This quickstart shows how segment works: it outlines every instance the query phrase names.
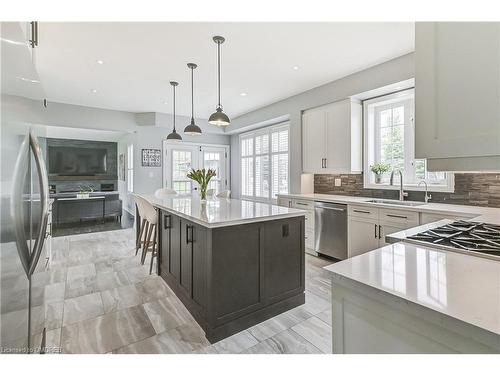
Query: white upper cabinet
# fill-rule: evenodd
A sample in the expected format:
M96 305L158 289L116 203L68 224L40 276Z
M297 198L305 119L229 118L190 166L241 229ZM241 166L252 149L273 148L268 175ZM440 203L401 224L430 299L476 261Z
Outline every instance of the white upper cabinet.
M322 108L316 108L316 109L305 111L302 117L302 139L303 171L313 173L322 170L324 167L324 160L326 156L326 111Z
M415 66L415 108L416 158L427 158L427 168L431 170L500 170L500 23L445 22L435 23L416 23Z
M303 172L310 173L360 173L362 169L362 117L361 104L347 99L335 103L305 111L302 117L302 124L303 136L302 141L303 163Z

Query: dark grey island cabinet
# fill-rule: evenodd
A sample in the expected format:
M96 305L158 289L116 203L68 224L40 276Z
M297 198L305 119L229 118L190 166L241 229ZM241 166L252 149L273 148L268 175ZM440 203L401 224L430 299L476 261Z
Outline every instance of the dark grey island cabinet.
M185 218L163 210L159 210L159 274L163 278L201 326L210 342L215 342L304 303L305 299L304 292L304 216L299 216L224 226L214 228L201 225Z

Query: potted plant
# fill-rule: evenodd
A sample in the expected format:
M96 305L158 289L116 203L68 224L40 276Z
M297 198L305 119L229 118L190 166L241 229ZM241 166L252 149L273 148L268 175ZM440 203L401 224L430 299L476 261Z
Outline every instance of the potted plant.
M375 174L375 183L379 184L380 182L381 184L381 179L383 174L390 171L392 167L388 164L380 163L376 163L370 167L371 171Z
M211 178L216 176L215 170L210 169L206 170L205 168L196 170L192 169L187 175L188 178L195 181L199 184L200 188L201 200L206 202L207 189Z

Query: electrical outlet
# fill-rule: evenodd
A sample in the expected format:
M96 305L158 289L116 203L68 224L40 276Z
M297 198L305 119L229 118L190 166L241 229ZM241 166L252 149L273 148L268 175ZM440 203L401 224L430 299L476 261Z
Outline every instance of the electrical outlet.
M334 186L336 187L340 187L341 185L341 179L339 178L335 178L334 181Z

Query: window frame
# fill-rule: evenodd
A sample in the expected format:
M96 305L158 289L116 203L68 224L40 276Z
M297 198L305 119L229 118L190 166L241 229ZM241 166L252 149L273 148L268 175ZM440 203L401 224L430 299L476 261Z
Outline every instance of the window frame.
M248 200L270 203L277 203L277 198L273 196L273 155L287 154L288 159L287 174L287 191L290 192L290 124L287 120L287 122L274 125L239 134L239 156L238 160L239 164L239 191L241 198ZM268 183L269 189L269 193L268 197L260 197L256 196L256 156L268 156L269 179ZM243 176L242 171L243 173L242 163L243 159L252 159L253 167L253 176L252 195L247 195L243 194L244 187L242 182ZM287 151L277 151L273 152L272 147L272 134L283 130L287 130L288 134ZM267 151L262 152L257 155L255 151L256 145L256 137L267 134L268 138L268 147ZM246 139L253 139L252 144L252 151L251 155L243 155L242 141Z
M409 88L400 91L389 93L372 98L363 100L363 182L364 188L369 189L399 190L399 181L393 185L379 183L381 184L373 183L371 177L372 173L370 167L376 159L376 150L378 142L376 138L377 130L374 123L370 123L373 112L369 107L375 103L386 102L392 103L407 100L414 100L414 88ZM446 184L432 184L426 180L429 192L454 192L454 174L450 172L446 172ZM404 190L415 191L425 191L425 184L419 186L415 183L408 183L405 178L403 186ZM422 160L414 158L415 148L414 141L409 149L405 147L405 165L409 163L407 157L409 153L413 153L413 160ZM405 146L409 143L407 132L405 132ZM413 133L415 132L413 119L409 119L412 121ZM414 117L414 107L411 113L411 117ZM415 142L415 134L413 137ZM413 165L412 169L416 168Z

